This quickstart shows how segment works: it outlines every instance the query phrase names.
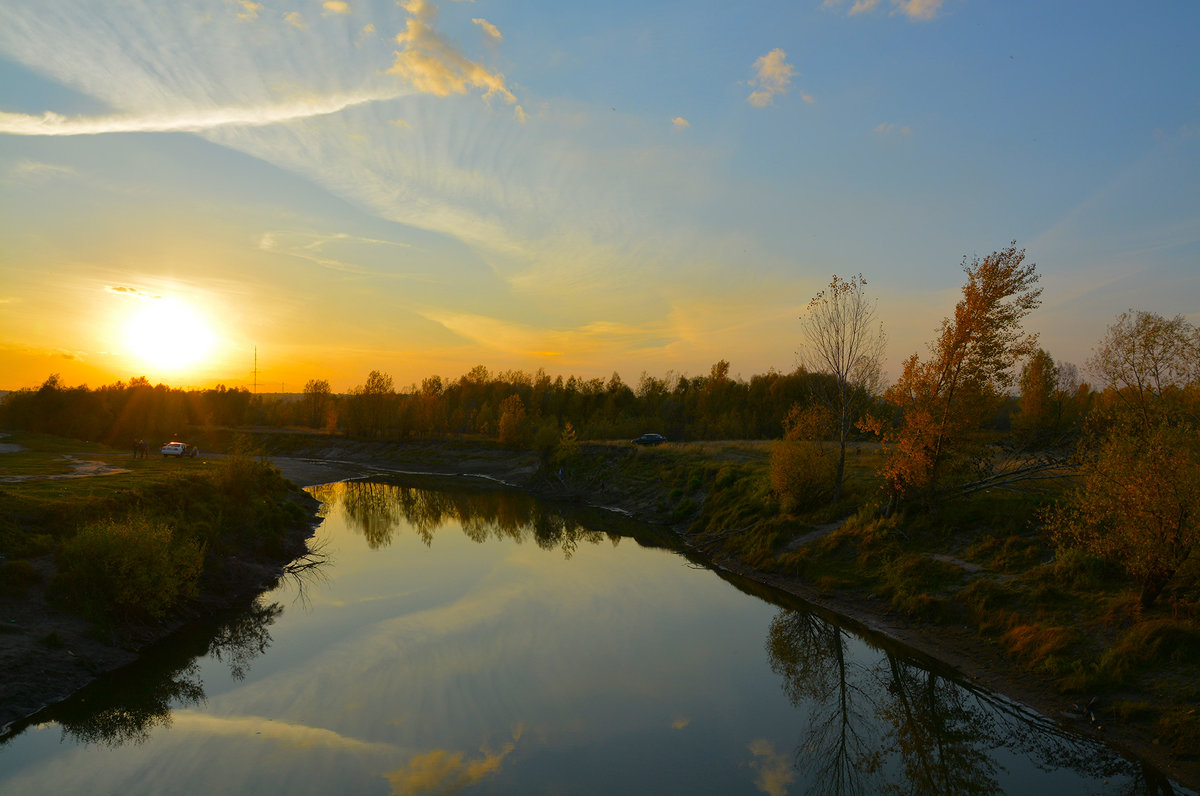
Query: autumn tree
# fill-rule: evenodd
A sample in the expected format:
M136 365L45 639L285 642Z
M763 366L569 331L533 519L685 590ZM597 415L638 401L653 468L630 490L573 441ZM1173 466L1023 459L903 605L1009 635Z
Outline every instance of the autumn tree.
M796 403L784 421L784 437L773 444L770 456L769 477L772 490L779 500L784 512L811 509L827 501L834 492L837 466L833 453L824 444L832 435L836 422L828 407L819 403L804 405Z
M347 422L351 433L374 437L382 436L387 427L395 396L393 379L390 375L374 370L369 373L365 384L356 386L351 392L347 405Z
M1034 263L1024 264L1025 252L1012 244L1007 248L962 264L968 278L952 317L944 319L924 361L915 353L905 361L900 379L884 394L900 415L899 424L894 427L878 418L867 418L862 426L881 434L888 454L881 472L890 494L886 514L895 509L900 500L916 492L932 507L944 495L943 486L948 476L966 474L984 450L981 429L995 414L1014 378L1012 370L1018 361L1033 351L1037 336L1024 334L1022 320L1041 303Z
M840 497L844 475L847 440L869 398L878 391L886 340L881 323L876 322L876 304L865 296L864 289L867 283L861 274L844 280L834 274L828 287L811 300L801 321L807 343L801 354L808 370L825 372L833 376L832 389L817 396L833 414L839 450L832 498L835 503Z
M325 412L331 397L331 388L328 380L314 379L308 381L303 388L304 401L308 418L308 425L313 428L318 428L322 426Z
M1200 331L1180 316L1168 320L1151 312L1123 313L1110 328L1088 365L1105 388L1095 432L1080 449L1078 484L1049 514L1047 523L1059 547L1079 547L1121 565L1141 586L1141 605L1149 608L1200 547L1200 373Z
M500 418L498 422L498 435L501 444L512 445L526 444L530 435L530 426L525 406L519 395L513 394L504 399L500 405Z

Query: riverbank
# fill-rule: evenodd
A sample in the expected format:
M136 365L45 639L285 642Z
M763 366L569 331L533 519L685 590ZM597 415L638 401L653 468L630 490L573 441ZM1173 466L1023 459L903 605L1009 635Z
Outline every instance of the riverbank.
M91 477L78 493L55 486L55 473L25 474L20 481L5 485L4 499L10 513L4 529L5 553L22 553L9 562L0 557L6 581L0 587L0 741L30 721L40 710L63 700L99 676L135 661L142 651L196 620L247 602L276 584L293 561L307 554L307 541L316 527L317 500L289 485L271 470L262 482L250 478L237 501L253 505L242 518L222 507L228 534L201 517L202 503L213 489L212 478L222 478L207 461L131 463L138 471L110 466L118 455L98 450L79 453L94 458ZM161 616L146 615L131 621L100 622L97 614L86 620L80 613L63 610L61 604L70 583L64 585L56 552L64 528L127 512L166 518L191 502L195 523L213 542L194 594ZM271 528L269 538L246 532L258 521ZM46 460L51 464L63 458L56 452ZM19 584L11 575L20 573Z
M440 451L436 445L412 445L348 443L336 442L330 459L322 458L320 449L308 450L309 456L277 456L271 460L285 475L298 483L311 484L389 473L429 473L490 478L546 498L572 500L616 510L642 522L668 526L714 568L767 585L841 617L953 668L963 678L983 688L1005 695L1074 730L1098 738L1152 763L1179 783L1200 790L1200 765L1194 760L1181 759L1156 741L1147 727L1121 721L1102 700L1094 705L1094 722L1080 705L1089 702L1088 695L1064 695L1052 678L1029 671L988 641L972 626L918 621L892 609L887 600L869 592L824 590L808 579L767 572L733 556L713 552L713 547L688 534L688 522L672 522L675 513L662 494L670 485L660 481L649 483L637 477L637 468L620 463L648 452L608 445L592 446L590 454L607 462L586 481L572 479L570 471L547 475L531 454L486 446ZM706 443L704 455L727 461L743 460L756 452L754 444L732 443L728 448ZM811 544L823 534L807 533L801 541ZM580 455L590 455L587 445Z

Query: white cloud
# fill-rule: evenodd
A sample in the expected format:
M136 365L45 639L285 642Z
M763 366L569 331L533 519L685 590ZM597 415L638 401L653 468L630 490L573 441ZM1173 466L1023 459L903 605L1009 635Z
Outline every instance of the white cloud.
M479 26L484 33L492 40L497 42L501 41L503 37L500 31L494 24L482 18L473 18L472 21L475 25Z
M47 136L140 132L194 132L229 126L261 126L332 114L354 106L399 97L400 93L383 93L324 97L253 107L198 108L167 113L123 114L98 117L68 117L48 111L39 116L0 112L0 134Z
M691 126L689 121L681 116L678 116L672 119L672 124L675 129L680 130L686 129Z
M786 63L786 52L778 47L754 61L755 78L748 83L756 88L746 99L754 107L764 107L772 103L776 94L786 93L795 71L793 65Z

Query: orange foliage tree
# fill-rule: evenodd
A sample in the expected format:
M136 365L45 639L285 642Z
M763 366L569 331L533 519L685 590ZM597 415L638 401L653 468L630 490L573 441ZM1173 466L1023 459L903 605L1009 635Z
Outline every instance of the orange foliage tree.
M1034 287L1038 279L1034 264L1024 264L1025 251L1013 245L962 265L968 278L952 317L944 319L926 361L914 354L905 361L900 379L885 393L885 399L895 407L899 420L896 426L876 417L865 417L859 426L882 436L887 456L881 471L890 497L885 513L892 513L901 499L916 493L932 506L944 493L942 486L948 476L965 473L983 450L981 429L995 414L1007 388L1014 382L1012 367L1035 348L1036 336L1023 333L1021 320L1040 304L1041 289Z
M1088 366L1105 386L1104 407L1096 414L1096 432L1082 448L1079 457L1080 478L1076 487L1048 514L1047 525L1059 547L1078 547L1119 564L1141 585L1141 606L1150 607L1200 546L1200 331L1179 316L1169 320L1152 313L1124 313L1109 329Z

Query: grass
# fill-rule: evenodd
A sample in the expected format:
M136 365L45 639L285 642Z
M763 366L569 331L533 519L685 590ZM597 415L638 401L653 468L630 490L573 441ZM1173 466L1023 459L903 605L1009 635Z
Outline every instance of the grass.
M133 459L132 454L97 445L32 434L13 434L3 441L24 446L22 451L0 454L0 475L25 477L0 485L0 501L6 509L0 520L0 578L0 597L19 599L40 579L29 560L54 553L58 569L48 584L48 592L68 608L101 624L137 622L162 617L182 601L194 596L203 577L215 577L229 555L278 558L284 554L286 532L307 523L307 511L292 499L296 491L272 467L242 449L221 459ZM62 457L69 455L129 470L84 478L59 477Z

